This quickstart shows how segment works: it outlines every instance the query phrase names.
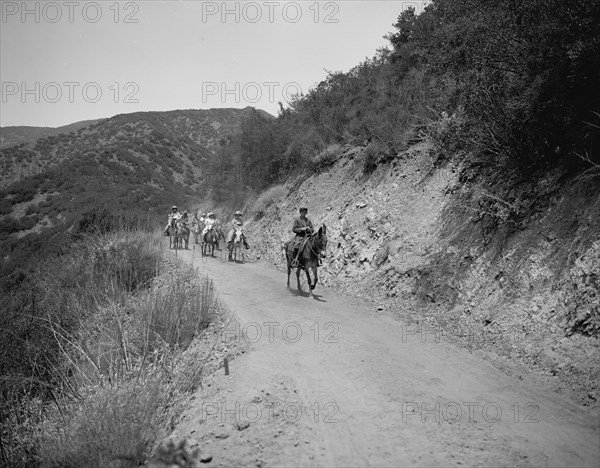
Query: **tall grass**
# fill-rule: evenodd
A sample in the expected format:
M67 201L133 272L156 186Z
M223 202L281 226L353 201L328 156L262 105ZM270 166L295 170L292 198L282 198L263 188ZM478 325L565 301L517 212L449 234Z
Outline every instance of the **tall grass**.
M4 377L0 382L0 461L11 466L30 466L39 462L44 466L137 466L144 462L157 439L165 435L184 395L196 388L200 381L202 363L185 357L185 351L191 343L210 323L215 305L215 294L210 280L199 280L192 268L160 256L160 236L142 232L122 231L103 235L89 235L75 245L67 255L38 266L35 277L5 304L10 308L1 334L11 343L5 343L0 359ZM33 301L26 300L32 292Z

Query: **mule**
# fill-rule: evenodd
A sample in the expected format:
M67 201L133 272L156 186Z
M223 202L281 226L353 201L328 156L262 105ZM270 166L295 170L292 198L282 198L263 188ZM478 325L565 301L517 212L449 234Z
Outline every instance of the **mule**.
M300 281L300 273L302 269L306 274L307 280L309 287L309 297L313 297L313 292L318 281L317 269L321 258L325 258L325 253L327 244L326 227L324 224L318 231L311 234L302 247L298 256L298 265L295 267L291 266L294 259L294 239L290 240L284 245L286 254L287 266L287 288L290 289L290 275L292 268L296 268L297 286L298 291L302 292ZM312 270L314 279L314 283L311 282L311 276L308 270Z
M198 244L200 239L202 230L203 230L204 226L202 223L197 222L192 224L192 228L191 232L192 232L194 239L194 244Z
M189 250L190 227L189 229L188 225L178 220L177 227L180 237L180 244L183 243L185 247L183 247L187 250L188 248Z
M217 233L217 249L221 251L220 244L221 239L224 243L226 241L226 237L222 229L220 224L214 227Z
M238 261L238 254L241 259L242 264L245 260L244 245L245 237L241 229L235 229L234 235L231 244L229 251L229 260L236 262Z
M215 247L218 246L218 236L217 232L213 229L209 229L204 236L202 246L202 255L206 257L208 248L210 248L210 256L214 256Z
M171 219L168 230L170 239L170 249L181 249L182 238L182 234L181 230L178 226L179 223L174 219Z

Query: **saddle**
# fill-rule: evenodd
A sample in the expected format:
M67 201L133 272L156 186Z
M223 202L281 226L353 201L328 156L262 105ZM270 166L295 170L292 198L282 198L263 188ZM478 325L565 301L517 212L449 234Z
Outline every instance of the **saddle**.
M305 236L299 239L293 238L288 242L288 246L291 245L292 247L292 253L293 257L290 265L293 269L301 265L301 260L300 256L304 249L307 243L311 236Z

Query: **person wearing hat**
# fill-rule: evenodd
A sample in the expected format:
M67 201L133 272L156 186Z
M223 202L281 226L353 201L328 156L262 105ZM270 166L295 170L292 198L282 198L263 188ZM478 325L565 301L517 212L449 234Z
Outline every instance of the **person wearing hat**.
M209 212L206 219L205 220L205 224L204 228L202 232L202 239L204 240L206 233L210 230L214 228L216 223L217 223L216 216L213 212Z
M189 216L187 210L184 210L184 211L181 217L181 220L184 225L189 228L191 221L189 218Z
M299 210L300 216L294 219L292 231L295 233L293 257L292 267L296 267L298 264L298 257L302 247L314 230L312 222L307 217L308 208L302 206Z
M169 228L173 219L176 221L180 219L182 215L181 214L178 210L177 206L173 205L175 206L172 206L171 213L169 213L168 218L168 222L166 227L164 231L164 235L167 236L169 235Z
M226 241L227 249L231 251L231 244L233 240L236 230L243 230L242 214L239 210L234 213L234 217L231 223L232 224L232 228L228 233ZM245 234L242 234L243 238L244 245L246 249L249 249L249 245L247 244Z

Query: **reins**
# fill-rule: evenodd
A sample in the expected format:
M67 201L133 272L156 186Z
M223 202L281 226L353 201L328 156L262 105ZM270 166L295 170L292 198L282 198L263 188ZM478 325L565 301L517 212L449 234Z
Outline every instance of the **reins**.
M315 239L319 236L318 232L316 232L311 235L306 243L309 247L311 251L315 256L317 258L317 262L318 266L322 266L322 261L319 255L315 250L311 244L311 240Z

